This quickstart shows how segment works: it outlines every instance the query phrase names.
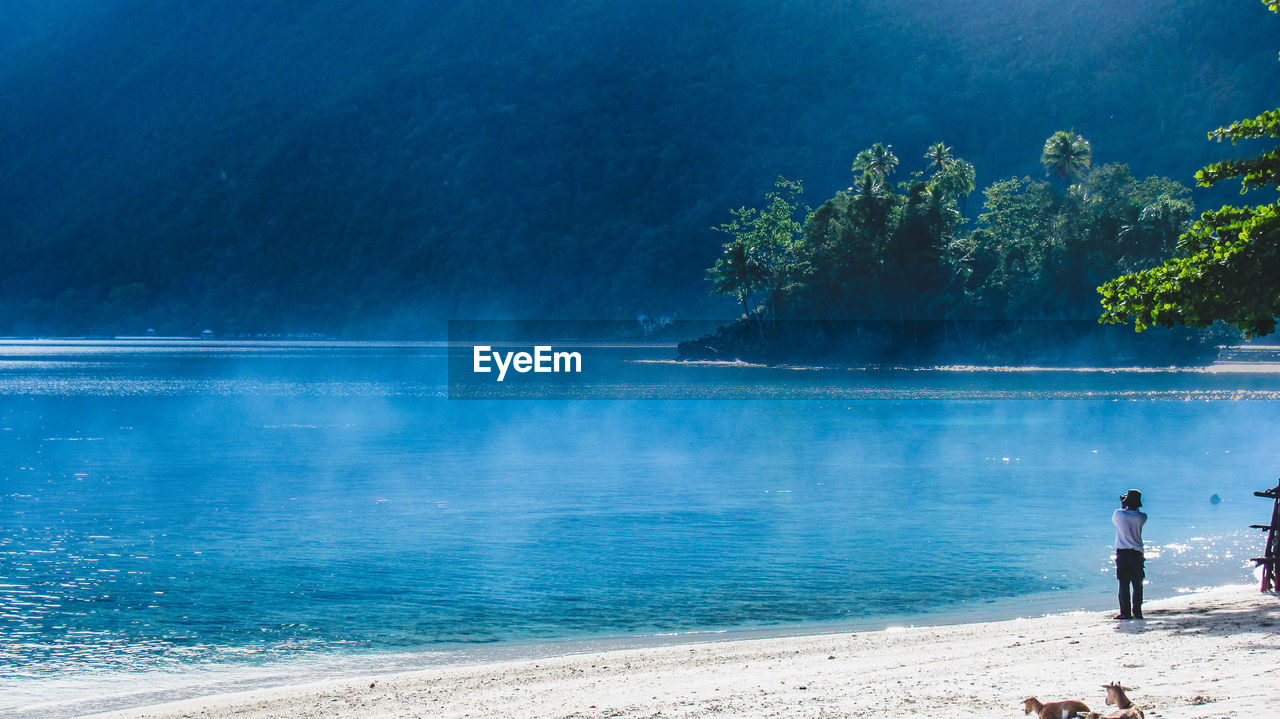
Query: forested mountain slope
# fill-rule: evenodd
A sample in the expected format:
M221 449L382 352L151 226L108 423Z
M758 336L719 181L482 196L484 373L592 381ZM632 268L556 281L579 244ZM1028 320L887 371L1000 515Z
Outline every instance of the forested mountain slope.
M1090 138L1096 162L1127 162L1136 175L1160 174L1184 180L1224 150L1205 141L1205 131L1275 104L1280 91L1277 38L1253 0L853 2L518 0L387 0L175 1L9 0L0 9L0 245L0 334L180 332L321 332L347 335L418 336L439 332L451 317L634 317L638 312L723 317L735 312L732 299L709 297L704 275L723 242L709 227L727 220L729 208L757 202L779 174L805 181L815 205L854 181L849 169L856 151L882 141L912 160L941 139L978 167L978 187L1010 175L1044 177L1039 150L1053 131L1070 128ZM982 197L973 195L967 214L976 218Z

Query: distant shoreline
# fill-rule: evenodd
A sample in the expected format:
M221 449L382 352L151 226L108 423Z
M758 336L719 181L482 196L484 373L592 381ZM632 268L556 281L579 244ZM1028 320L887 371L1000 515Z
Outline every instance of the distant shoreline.
M995 366L1195 367L1213 364L1223 349L1240 344L1240 333L1217 327L1206 330L1152 328L1140 334L1127 327L1084 320L780 320L740 318L734 322L719 326L714 332L679 342L677 359L689 361L739 361L772 365L868 365L918 367L944 365Z
M860 716L898 707L899 716L956 717L1014 715L1022 699L1033 694L1047 700L1077 697L1102 710L1101 684L1116 679L1131 687L1134 701L1163 717L1260 716L1280 710L1280 700L1270 692L1269 664L1251 658L1280 648L1280 600L1249 585L1235 585L1147 602L1147 622L1116 622L1109 611L1068 612L1027 619L697 643L581 653L325 681L201 698L98 715L102 719L182 717L370 717L420 715L439 717L618 716Z

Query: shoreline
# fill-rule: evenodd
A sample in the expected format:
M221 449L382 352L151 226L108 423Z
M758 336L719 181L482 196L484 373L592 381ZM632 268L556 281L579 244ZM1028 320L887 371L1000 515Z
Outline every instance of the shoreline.
M548 638L528 638L464 644L435 644L401 650L323 651L291 659L242 664L190 664L178 670L128 671L21 690L28 698L55 696L64 688L76 695L52 701L10 702L7 707L0 703L0 715L12 710L15 717L30 719L61 719L93 713L134 710L205 697L211 697L370 677L578 655L740 641L787 639L848 633L869 633L893 629L977 624L1102 610L1109 606L1110 596L1094 586L1088 590L1050 590L1026 594L964 601L916 611L841 619L703 628L653 633L606 633ZM1197 588L1170 586L1148 592L1148 601L1178 596L1237 583L1245 578L1223 576ZM119 692L121 686L147 687Z
M1147 602L1146 622L1116 622L1109 611L1078 611L1028 618L775 637L718 639L484 662L327 680L190 699L93 715L102 719L154 719L184 717L531 716L547 717L846 716L898 707L898 716L967 717L978 711L1015 716L1025 697L1081 699L1102 711L1101 684L1115 680L1133 688L1132 699L1164 719L1263 715L1280 712L1280 699L1270 696L1280 668L1252 657L1280 649L1280 598L1259 593L1254 585L1234 585Z
M847 633L867 633L899 628L962 625L1095 610L1106 606L1108 599L1094 589L1090 591L1051 590L1027 594L966 601L916 611L852 618L704 628L648 633L606 633L548 638L528 638L476 643L426 645L402 650L326 651L289 660L244 664L191 664L179 670L129 671L70 682L78 696L45 702L0 706L0 716L8 710L25 719L58 719L118 711L127 711L196 699L371 677L579 655L739 641L786 639ZM1149 593L1148 597L1181 596L1197 589L1165 587L1165 592ZM59 693L60 686L30 688L23 693L33 697ZM110 689L124 685L148 687L124 692Z

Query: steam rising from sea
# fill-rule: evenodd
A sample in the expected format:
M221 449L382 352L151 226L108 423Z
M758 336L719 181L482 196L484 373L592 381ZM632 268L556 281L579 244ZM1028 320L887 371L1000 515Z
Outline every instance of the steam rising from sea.
M868 370L669 364L670 347L612 347L619 370L591 381L637 393L615 402L446 400L443 344L8 343L0 346L0 709L24 716L67 716L112 693L118 705L177 695L347 673L545 652L588 645L672 641L726 632L779 633L1110 606L1110 514L1123 490L1139 486L1147 500L1150 596L1251 579L1261 537L1246 526L1266 520L1270 508L1251 491L1275 485L1274 439L1280 426L1280 374L1267 365L1219 372L952 368ZM747 392L786 400L709 401ZM696 396L703 399L639 401L640 396Z

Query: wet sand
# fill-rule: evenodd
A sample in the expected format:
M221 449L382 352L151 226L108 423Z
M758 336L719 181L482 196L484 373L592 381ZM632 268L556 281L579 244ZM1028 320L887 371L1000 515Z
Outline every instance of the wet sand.
M1280 597L1260 594L1254 586L1232 586L1147 603L1145 621L1115 621L1112 612L1080 612L984 623L893 628L880 631L729 641L620 650L336 680L197 699L97 715L116 718L403 717L573 717L812 717L899 716L968 719L974 716L1023 716L1022 701L1033 694L1043 700L1077 699L1105 711L1102 684L1116 680L1133 689L1128 695L1154 719L1280 716Z

